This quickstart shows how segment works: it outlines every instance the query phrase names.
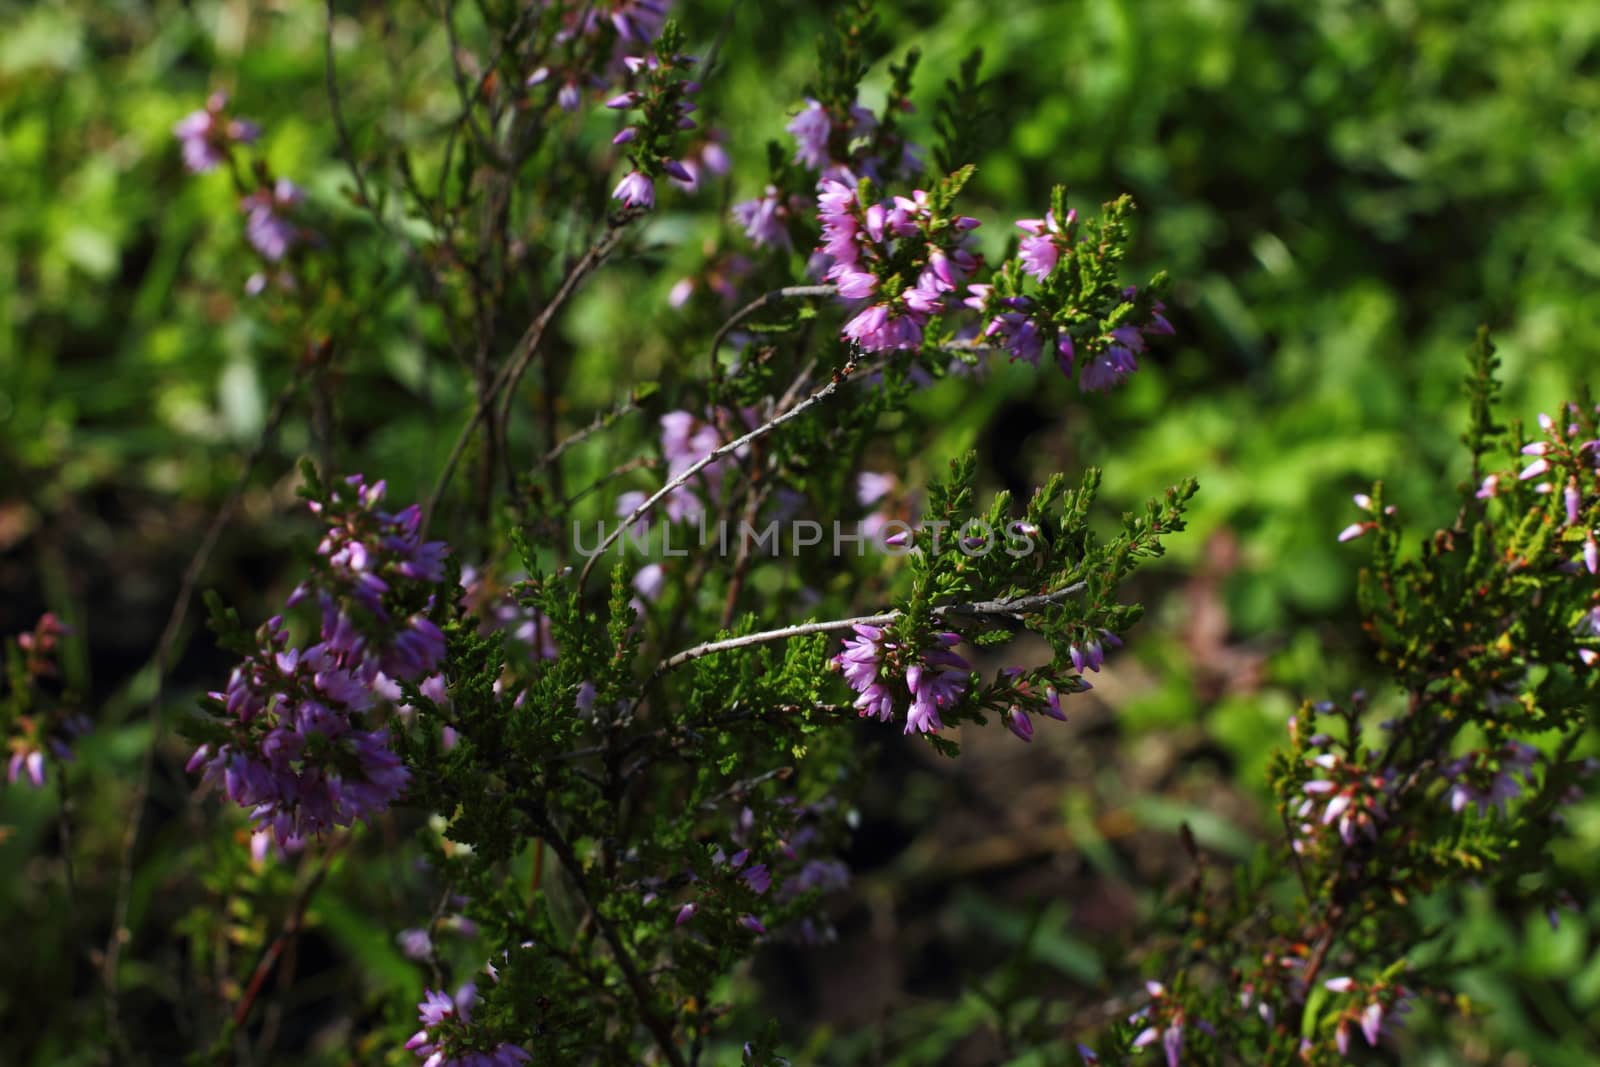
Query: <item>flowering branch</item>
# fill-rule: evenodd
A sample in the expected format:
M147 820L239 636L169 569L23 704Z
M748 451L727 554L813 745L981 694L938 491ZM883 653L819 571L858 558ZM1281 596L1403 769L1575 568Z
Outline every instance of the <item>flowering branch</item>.
M716 653L812 634L848 631L858 626L883 626L894 622L905 614L898 609L889 612L852 618L800 624L701 644L675 654L664 661L654 673L659 676L688 662ZM964 616L970 618L1017 618L1043 610L1071 597L1086 588L1087 582L1079 582L1045 594L939 606L932 609L935 619Z

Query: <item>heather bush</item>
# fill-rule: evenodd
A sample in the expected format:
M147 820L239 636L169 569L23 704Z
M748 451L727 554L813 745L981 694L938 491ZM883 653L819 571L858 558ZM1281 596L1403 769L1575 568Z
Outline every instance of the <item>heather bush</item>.
M206 469L151 455L145 485L197 478L211 493L155 622L129 622L150 662L109 699L93 700L78 618L45 614L11 642L0 730L7 747L7 854L34 856L10 891L20 918L62 908L49 1017L18 1022L26 1062L668 1063L905 1062L1314 1064L1485 1055L1481 1035L1546 1056L1587 1042L1496 1023L1507 999L1470 995L1461 978L1507 958L1464 913L1487 898L1500 922L1534 916L1557 937L1585 936L1585 809L1600 640L1600 430L1588 396L1548 407L1530 432L1499 395L1506 373L1484 330L1469 353L1459 474L1370 485L1340 533L1320 501L1297 518L1317 543L1310 585L1288 576L1302 557L1250 561L1271 589L1239 613L1257 623L1314 607L1291 653L1328 662L1261 679L1262 657L1226 639L1228 608L1203 565L1249 479L1388 473L1349 454L1318 467L1279 441L1239 469L1184 468L1205 401L1168 412L1199 348L1246 312L1151 261L1149 235L1177 225L1124 196L1119 167L1020 181L996 131L1021 127L1008 52L948 57L927 77L917 27L862 0L832 10L790 98L758 78L729 12L629 1L315 12L315 79L275 73L253 56L155 123L204 262L137 303L169 309L168 356L200 321L214 323L228 353L217 415L177 388L161 417L224 424L238 459ZM1062 812L1091 888L1138 901L1089 943L1044 893L962 907L1002 932L958 990L846 1034L787 1000L795 969L864 939L857 903L887 894L862 813L888 808L933 836L963 813L956 789L910 785L895 761L956 767L974 752L1093 744L1083 725L1120 721L1098 784L1128 775L1139 746L1214 710L1237 821L1199 802L1135 799L1164 856L1131 875L1105 821ZM17 469L58 478L20 498L14 525L83 496L85 461L43 436ZM289 105L258 110L275 75L317 104L319 139L295 144ZM1074 445L1004 431L1042 397L1066 410ZM1188 661L1131 698L1112 659L1160 663L1180 641ZM767 91L768 122L738 121L752 83ZM1223 638L1171 618L1221 610ZM1168 545L1196 575L1179 598ZM48 572L72 567L38 537Z

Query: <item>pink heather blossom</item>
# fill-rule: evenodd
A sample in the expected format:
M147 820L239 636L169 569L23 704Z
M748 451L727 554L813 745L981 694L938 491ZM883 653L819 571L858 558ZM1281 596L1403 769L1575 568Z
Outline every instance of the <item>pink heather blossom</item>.
M1133 352L1124 346L1112 345L1104 352L1096 356L1084 365L1079 387L1085 391L1103 391L1118 385L1137 369L1137 362Z
M611 4L610 23L622 39L648 45L658 36L665 20L670 3L665 0L624 0Z
M882 721L888 721L894 713L894 699L881 675L885 652L898 647L885 641L885 631L875 626L857 625L853 627L856 637L846 639L844 650L833 658L833 663L842 673L846 682L859 693L855 705L862 716L874 715Z
M1389 794L1393 784L1389 775L1372 771L1352 763L1335 753L1324 753L1311 759L1311 764L1324 776L1307 781L1301 788L1306 796L1295 813L1301 821L1293 846L1296 852L1304 851L1319 826L1335 826L1339 837L1347 845L1354 844L1358 833L1375 842L1378 836L1378 824L1386 819ZM1323 807L1316 825L1312 822L1319 802Z
M639 171L635 170L630 172L618 183L611 196L620 202L624 208L634 208L649 209L653 207L655 202L655 194L654 185L650 178Z
M1529 464L1519 473L1519 479L1526 481L1544 474L1552 469L1548 459L1540 458Z
M1055 269L1063 249L1069 241L1068 233L1076 218L1076 211L1069 211L1064 225L1058 225L1052 213L1048 213L1043 219L1021 219L1015 224L1030 235L1021 240L1019 253L1025 272L1042 281Z
M8 761L7 776L7 784L15 784L19 777L25 777L34 788L41 788L44 783L45 762L43 753L37 749L14 752Z
M943 727L938 711L958 703L969 681L970 664L951 650L961 640L956 633L944 633L937 636L938 647L923 654L922 660L909 666L906 671L906 685L913 701L907 715L905 732L935 732Z

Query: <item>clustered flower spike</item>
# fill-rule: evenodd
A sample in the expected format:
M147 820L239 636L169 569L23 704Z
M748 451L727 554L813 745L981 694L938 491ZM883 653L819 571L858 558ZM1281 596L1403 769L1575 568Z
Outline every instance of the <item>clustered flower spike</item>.
M421 1067L515 1067L532 1061L532 1056L519 1046L510 1042L498 1042L487 1046L472 1026L471 1011L478 998L476 987L470 983L461 987L453 997L441 991L425 990L424 999L418 1004L418 1015L423 1027L406 1042L406 1047L424 1059Z
M47 612L40 617L32 630L16 635L10 674L18 689L8 695L11 711L9 736L0 737L6 753L6 784L15 784L20 780L37 789L45 784L47 762L50 758L63 763L74 758L69 742L89 729L89 720L65 701L50 691L59 674L56 658L60 638L72 632L54 613ZM7 720L0 716L0 727Z
M847 638L844 649L831 661L858 695L854 703L861 716L874 715L881 721L889 721L908 696L905 732L936 732L942 728L939 710L952 706L962 698L970 681L971 665L953 650L961 639L959 634L949 632L936 635L934 647L917 652L890 640L888 631L880 627L857 624L854 638Z
M298 287L296 277L284 262L296 248L314 240L315 233L295 219L306 197L300 187L286 178L273 178L265 162L258 159L251 171L256 179L255 188L243 194L239 206L245 217L245 239L262 259L264 269L253 272L245 282L245 291L252 296L261 295L271 283L288 292ZM175 125L174 133L180 142L186 164L190 170L201 174L231 160L232 146L253 144L260 134L257 125L225 116L226 95L214 93L204 109L192 113ZM243 181L243 172L235 171L236 181Z
M1092 229L1082 238L1076 210L1062 207L1039 218L1020 219L1016 224L1024 233L1016 259L1002 265L989 282L969 285L964 305L980 315L979 340L1017 360L1036 366L1046 351L1051 352L1062 374L1076 376L1083 391L1099 391L1115 387L1138 369L1138 358L1148 349L1150 337L1175 333L1161 301L1141 292L1137 286L1117 286L1104 268L1115 262L1116 230ZM1120 202L1107 209L1118 219L1126 207ZM1057 190L1057 204L1064 204L1064 192Z
M444 579L445 544L421 539L419 509L413 506L395 514L379 510L384 484L368 485L357 475L336 488L329 503L310 506L331 523L318 549L319 566L289 597L289 608L314 598L320 614L319 640L305 647L294 645L281 615L269 620L258 632L258 647L234 670L224 690L210 694L223 737L200 745L187 767L223 789L283 845L370 817L386 809L405 788L410 775L388 744L388 731L382 724L401 698L400 682L414 682L443 699L443 679L430 678L444 659L444 635L424 613L433 600L431 588Z
M770 829L778 835L776 851L756 863L750 847L768 839L757 833L757 816L749 806L743 809L735 822L732 838L737 848L730 856L720 845L710 853L710 869L687 874L697 888L698 898L674 906L673 927L685 927L709 905L750 933L765 937L768 928L761 917L744 909L767 895L777 881L778 887L774 894L778 905L788 905L807 892L828 893L849 884L849 868L835 858L805 855L822 845L817 822L838 804L830 797L811 804L801 804L794 796L777 797ZM821 944L835 936L831 927L819 917L803 915L778 932L808 944ZM660 879L646 879L645 903L654 902Z
M207 173L227 161L233 144L251 145L256 141L260 131L256 123L229 117L226 112L228 96L219 90L209 97L204 108L190 113L173 125L173 134L179 141L185 166L193 173Z
M1388 818L1388 803L1395 783L1391 774L1359 765L1334 752L1325 752L1309 759L1314 777L1302 786L1305 796L1295 813L1302 821L1293 846L1297 852L1305 851L1321 827L1336 827L1339 837L1346 846L1353 845L1359 835L1375 842L1378 837L1378 827ZM1313 742L1326 739L1319 735Z
M626 209L647 210L655 205L655 179L662 174L689 193L697 192L704 174L725 174L732 166L718 132L709 130L689 152L683 152L673 146L681 132L698 129L698 122L690 116L699 109L692 97L700 91L700 83L685 76L697 61L695 57L676 53L664 39L650 52L622 56L621 68L633 86L605 100L606 109L638 112L638 117L613 136L613 145L631 145L632 166L614 190L612 196ZM647 43L659 28L658 19L652 18L652 30L640 40ZM633 25L632 16L622 16L625 24Z
M897 196L891 201L863 206L855 186L827 177L819 184L818 213L822 229L819 250L829 261L824 276L836 286L840 298L848 303L867 302L842 329L843 336L856 342L864 352L916 348L922 344L924 327L931 317L945 310L951 295L979 265L967 235L980 224L971 217L937 218L928 194L919 188L909 197Z
M302 238L301 231L292 221L292 212L304 201L304 194L296 184L287 179L279 178L270 189L258 189L243 200L243 208L246 214L246 235L249 242L266 261L274 264L280 262Z

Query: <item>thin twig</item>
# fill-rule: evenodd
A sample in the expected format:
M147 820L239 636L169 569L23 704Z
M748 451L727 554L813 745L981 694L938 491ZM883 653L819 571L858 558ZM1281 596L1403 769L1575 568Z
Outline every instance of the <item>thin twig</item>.
M478 427L499 395L511 395L538 348L543 335L557 312L584 278L605 259L621 240L625 219L607 227L605 234L574 265L551 300L529 326L486 394L479 397L472 414L460 432L424 508L422 526L426 529L447 487L460 458Z
M831 285L788 286L770 291L756 298L735 312L721 325L712 340L710 348L711 375L713 381L721 381L721 369L718 356L721 345L733 328L753 314L782 300L835 295L838 287Z
M677 489L686 484L701 471L720 458L738 451L804 413L833 394L859 367L859 357L853 354L825 385L794 406L740 437L717 448L687 468L639 505L603 540L580 572L577 584L581 590L599 558L660 501Z
M377 215L378 207L371 197L343 115L337 77L334 42L335 0L326 0L326 28L324 37L326 90L330 101L330 110L341 154L355 184L356 191L363 204Z
M536 463L534 470L539 471L547 469L568 450L598 432L605 429L621 418L639 409L639 398L631 395L625 402L613 408L598 414L590 424L570 434L555 445Z

